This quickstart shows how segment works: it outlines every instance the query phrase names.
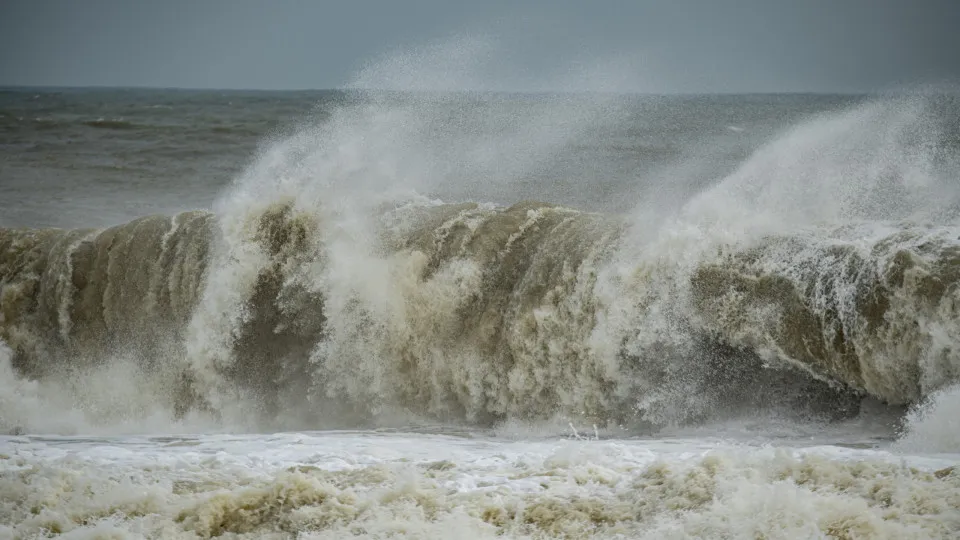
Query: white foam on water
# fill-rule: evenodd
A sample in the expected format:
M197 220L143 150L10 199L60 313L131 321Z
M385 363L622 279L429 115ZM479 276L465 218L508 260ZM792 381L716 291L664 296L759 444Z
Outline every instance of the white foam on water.
M456 534L471 538L817 538L831 536L854 538L945 538L960 531L960 475L951 469L960 455L903 457L886 451L825 446L755 446L713 438L644 440L589 440L553 439L511 442L487 437L363 432L317 432L268 435L122 438L4 437L0 446L0 535L27 537L49 533L68 533L70 538L134 537L203 538L224 535L237 538L440 538Z

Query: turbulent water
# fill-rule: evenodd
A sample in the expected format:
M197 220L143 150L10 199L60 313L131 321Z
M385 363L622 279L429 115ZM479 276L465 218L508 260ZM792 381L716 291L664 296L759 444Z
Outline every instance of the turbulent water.
M94 537L450 537L948 538L960 532L960 428L954 419L960 400L960 102L950 95L866 96L687 96L193 92L182 91L12 89L0 94L0 428L0 535L23 537L60 533Z

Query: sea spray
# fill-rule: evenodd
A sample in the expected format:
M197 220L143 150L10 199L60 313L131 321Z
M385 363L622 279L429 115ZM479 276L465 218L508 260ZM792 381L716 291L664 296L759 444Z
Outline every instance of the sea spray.
M895 449L901 452L926 453L945 453L955 454L960 452L960 420L956 414L960 406L960 386L955 385L937 391L915 406L906 416L901 437L895 445ZM945 474L952 471L944 471Z

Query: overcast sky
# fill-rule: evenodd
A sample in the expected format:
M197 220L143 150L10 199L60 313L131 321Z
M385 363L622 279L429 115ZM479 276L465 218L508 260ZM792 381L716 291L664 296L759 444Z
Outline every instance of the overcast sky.
M960 0L663 0L659 1L473 0L368 0L318 1L296 0L0 0L0 85L131 86L288 89L341 87L347 85L438 88L541 89L555 87L610 89L648 92L847 91L886 90L905 85L960 81Z

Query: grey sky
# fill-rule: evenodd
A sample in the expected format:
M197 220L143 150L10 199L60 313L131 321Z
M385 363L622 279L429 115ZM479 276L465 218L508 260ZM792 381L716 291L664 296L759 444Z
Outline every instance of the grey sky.
M318 1L296 0L0 0L0 85L137 86L212 88L334 88L357 80L358 69L369 66L358 78L366 85L530 89L564 86L657 92L742 91L845 91L882 90L902 85L960 81L960 0L724 0L598 1L535 0L505 1L384 0ZM385 62L383 69L376 59L399 51L404 53ZM474 65L478 54L485 60L480 68Z

